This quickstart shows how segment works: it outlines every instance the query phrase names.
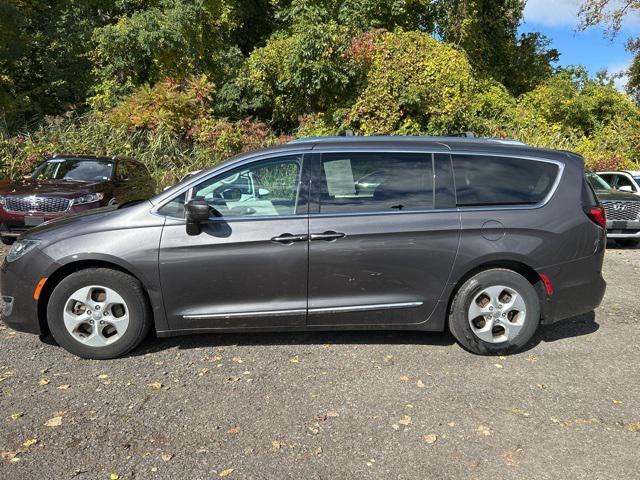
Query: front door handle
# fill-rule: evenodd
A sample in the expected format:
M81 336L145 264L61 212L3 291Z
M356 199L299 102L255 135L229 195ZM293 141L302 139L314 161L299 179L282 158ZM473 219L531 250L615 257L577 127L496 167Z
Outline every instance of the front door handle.
M309 236L305 234L298 235L294 235L289 233L285 233L278 236L271 238L271 241L286 244L291 244L295 242L307 241L309 238Z
M328 231L318 234L310 234L310 241L319 240L330 241L334 241L341 238L345 238L346 234L333 231Z

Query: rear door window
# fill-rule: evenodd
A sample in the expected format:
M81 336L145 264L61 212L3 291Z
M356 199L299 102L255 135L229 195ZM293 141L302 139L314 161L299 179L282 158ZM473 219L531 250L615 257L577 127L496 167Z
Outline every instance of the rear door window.
M517 158L477 155L452 155L458 206L509 205L525 205L536 204L544 200L552 189L558 175L559 167L555 163Z
M433 170L432 154L414 153L375 152L373 153L339 153L323 154L321 159L319 213L395 212L430 209L434 207Z

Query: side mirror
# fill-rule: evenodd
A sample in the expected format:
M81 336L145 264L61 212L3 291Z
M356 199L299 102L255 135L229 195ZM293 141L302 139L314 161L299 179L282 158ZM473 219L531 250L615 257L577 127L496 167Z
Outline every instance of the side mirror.
M634 191L632 187L627 185L623 186L620 186L618 190L622 192L626 192L633 193Z
M218 217L222 217L222 214L214 208L209 205L206 201L200 198L195 198L187 203L185 206L186 220L186 229L188 235L199 235L201 232L201 227L202 223L207 222L211 215Z

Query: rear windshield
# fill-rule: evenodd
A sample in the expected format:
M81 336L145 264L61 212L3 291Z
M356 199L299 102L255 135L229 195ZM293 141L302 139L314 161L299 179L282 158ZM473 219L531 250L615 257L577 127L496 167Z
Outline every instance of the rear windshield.
M509 205L519 205L536 204L544 200L553 187L558 174L559 167L554 163L516 158L476 155L452 155L458 206Z
M113 167L113 162L108 160L86 159L52 159L43 163L32 173L33 179L48 180L88 181L102 181L111 178Z

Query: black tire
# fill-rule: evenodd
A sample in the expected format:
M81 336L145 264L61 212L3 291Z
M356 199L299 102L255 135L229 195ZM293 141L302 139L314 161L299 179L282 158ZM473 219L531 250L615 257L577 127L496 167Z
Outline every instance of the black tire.
M11 245L15 242L16 238L14 237L0 236L0 240L2 243L2 244L10 246Z
M537 329L540 319L540 299L535 289L528 280L521 275L511 270L505 269L491 269L480 272L468 279L458 290L452 302L449 317L449 327L451 332L462 347L473 353L483 355L497 355L514 353L520 350L531 340ZM487 288L498 285L512 288L520 294L526 307L526 312L524 323L519 331L513 338L497 343L488 342L477 336L471 327L468 314L471 303L480 292Z
M58 344L71 353L80 357L90 359L109 359L119 357L133 350L148 335L152 322L152 315L141 284L137 279L123 272L106 268L88 268L71 274L63 279L55 288L52 293L47 306L47 321L52 335ZM85 345L71 335L64 324L63 313L70 296L79 289L95 285L99 285L113 290L119 294L126 303L129 315L129 323L122 336L112 343L104 346L94 347Z
M619 246L628 247L632 247L630 248L637 247L640 243L640 239L626 238L627 239L623 238L619 239L614 239L615 243L619 245Z

